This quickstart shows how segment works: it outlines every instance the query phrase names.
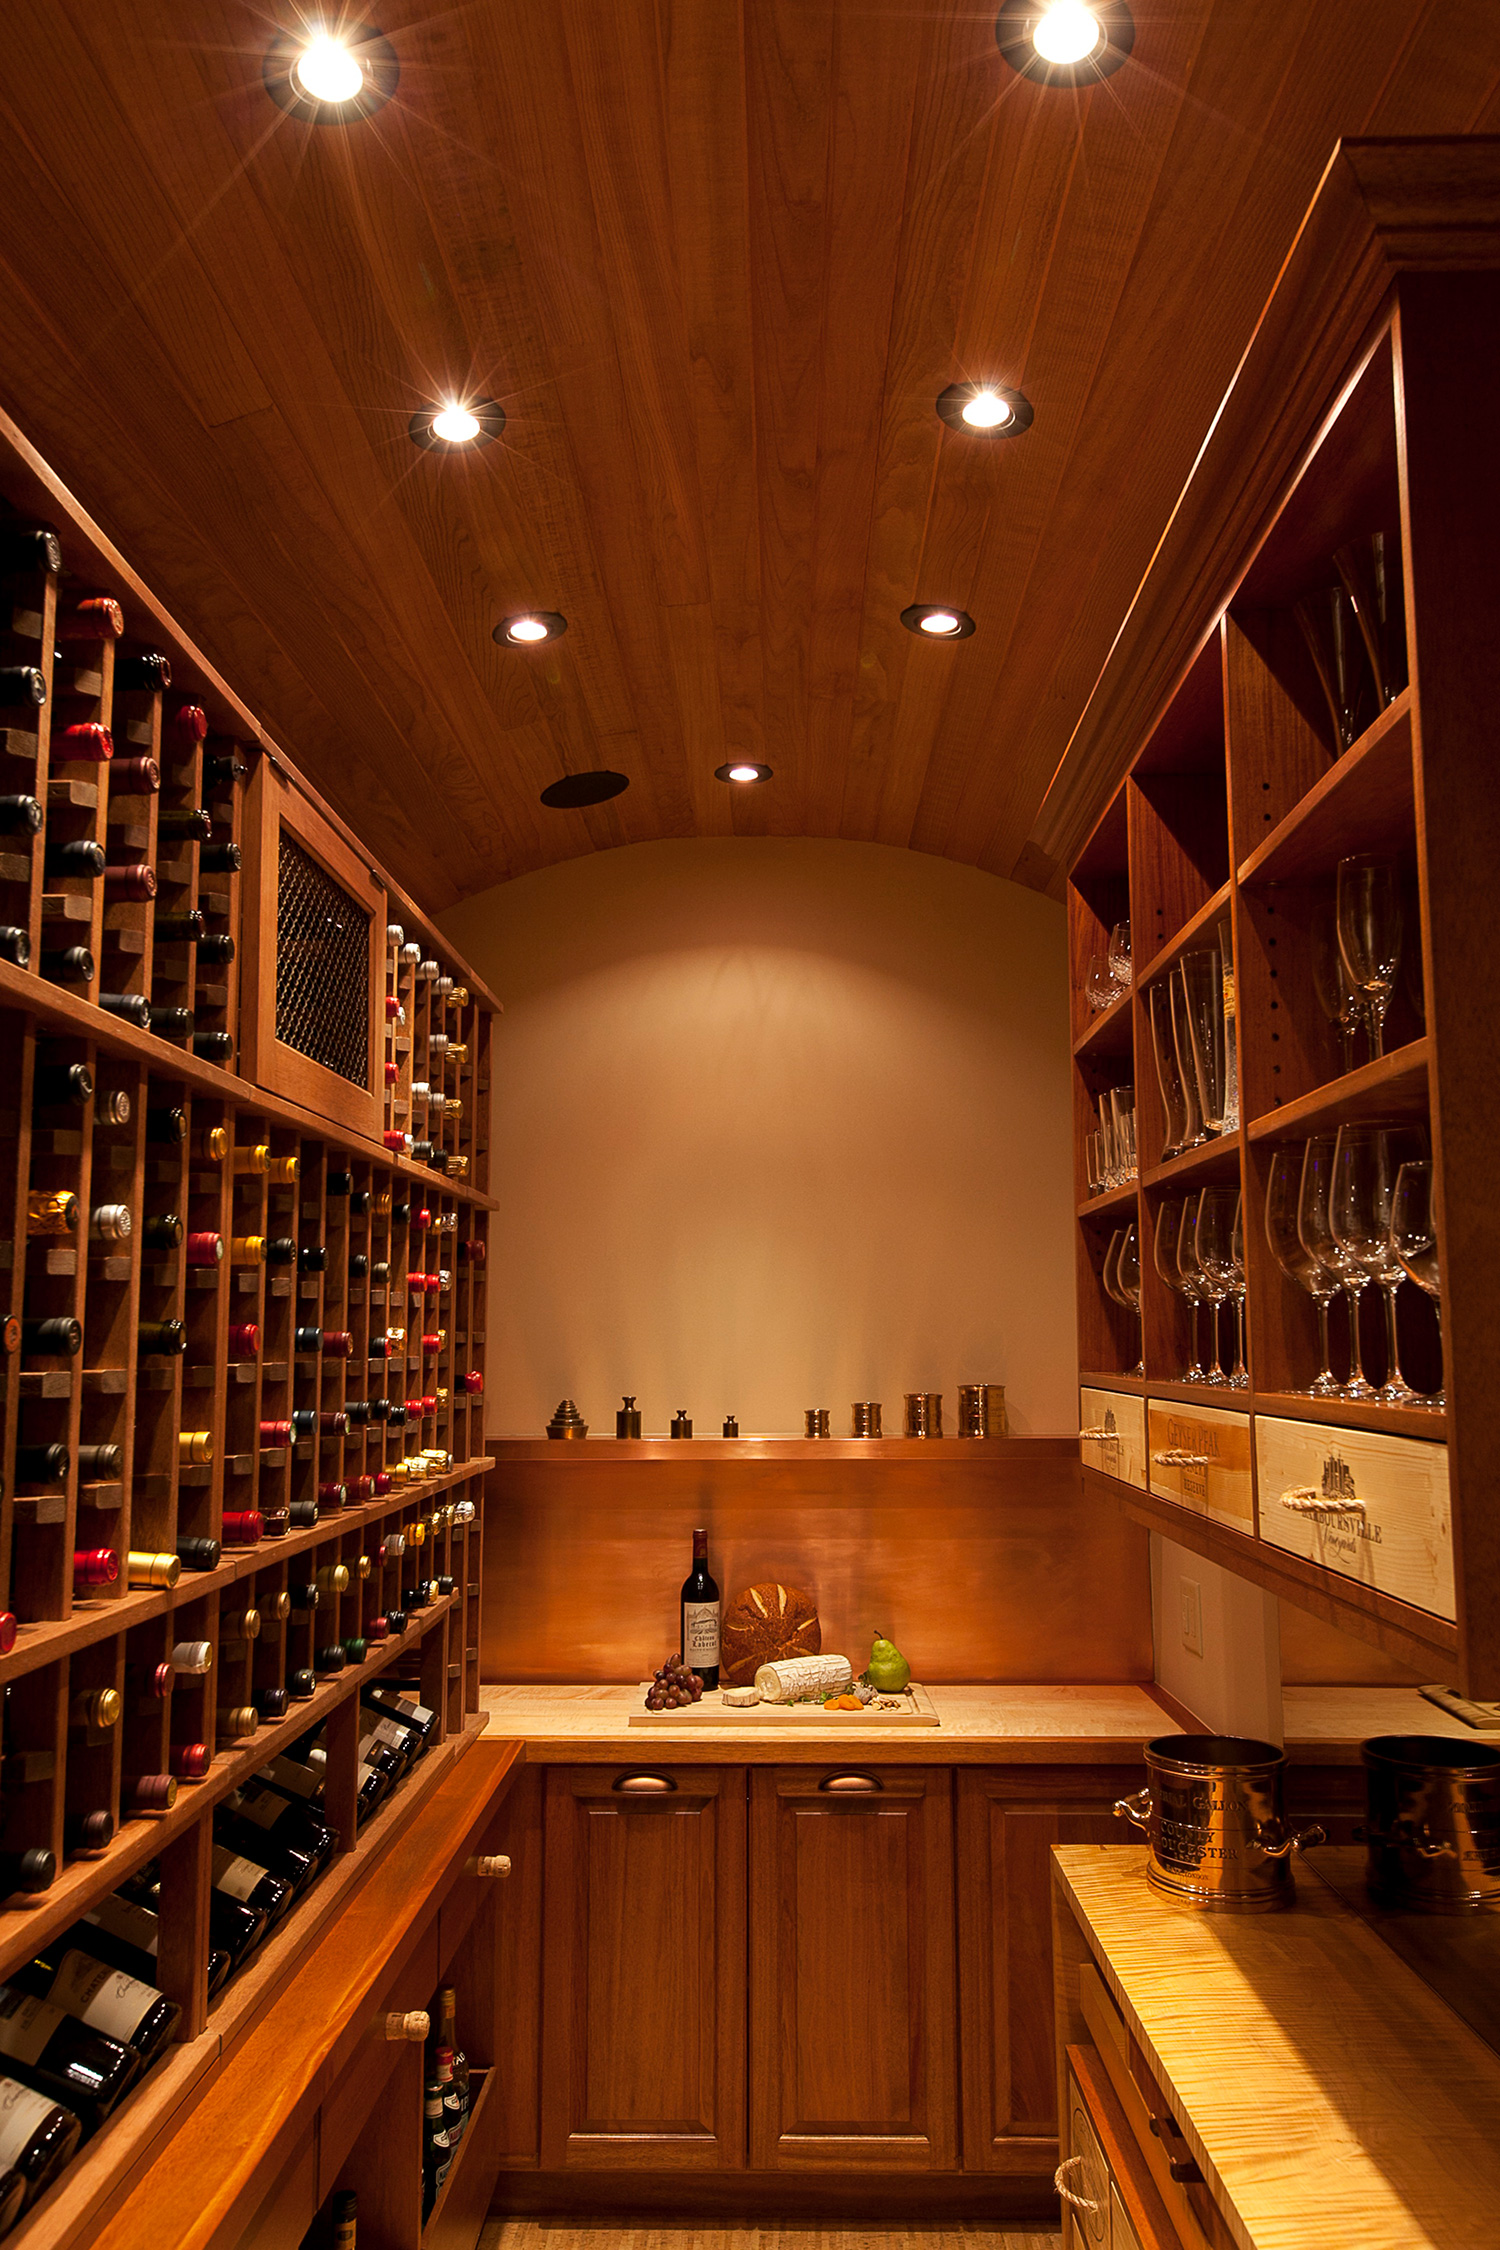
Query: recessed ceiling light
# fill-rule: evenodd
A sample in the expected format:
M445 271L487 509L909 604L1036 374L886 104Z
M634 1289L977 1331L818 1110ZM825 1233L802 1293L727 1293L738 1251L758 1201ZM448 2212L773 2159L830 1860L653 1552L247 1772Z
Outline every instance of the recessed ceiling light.
M366 25L347 25L336 29L312 24L295 33L282 31L273 41L263 64L263 80L272 98L286 111L307 121L345 123L368 115L391 98L399 77L399 62L389 41Z
M938 415L950 427L968 436L991 438L1017 436L1031 427L1035 415L1030 400L1018 390L993 382L970 381L949 385L936 401Z
M580 809L613 799L629 787L629 777L606 769L565 776L540 792L540 802L551 809Z
M969 637L976 631L975 622L968 613L951 605L931 604L913 604L901 612L901 621L908 630L934 639L951 640Z
M725 783L747 785L768 781L773 775L773 769L767 764L744 761L735 761L715 768L715 778Z
M493 630L492 637L496 642L525 646L538 644L558 637L567 630L567 620L559 612L529 611L503 618Z
M996 20L996 37L1004 60L1020 74L1044 85L1088 85L1117 71L1132 52L1135 34L1134 20L1124 0L1004 0Z
M487 399L465 403L449 399L434 407L423 408L410 417L409 434L414 442L425 449L443 451L471 448L492 442L505 427L506 414L497 401Z

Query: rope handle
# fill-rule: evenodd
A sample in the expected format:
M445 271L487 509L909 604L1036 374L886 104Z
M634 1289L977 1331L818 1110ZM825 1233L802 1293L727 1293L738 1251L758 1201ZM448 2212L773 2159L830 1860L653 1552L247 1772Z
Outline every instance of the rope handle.
M1356 1498L1338 1499L1322 1494L1317 1488L1305 1485L1289 1488L1281 1494L1279 1504L1290 1512L1312 1516L1335 1514L1354 1514L1362 1516L1366 1514L1365 1502Z
M1180 1448L1153 1452L1152 1459L1155 1464L1165 1467L1197 1467L1210 1465L1212 1457L1188 1452Z
M1067 2176L1087 2161L1085 2154L1074 2154L1059 2164L1054 2175L1054 2188L1062 2199L1080 2211L1096 2215L1100 2212L1101 2207L1098 2202L1077 2194L1067 2184Z
M1082 1429L1079 1434L1081 1442L1097 1441L1102 1442L1118 1439L1119 1433L1105 1428Z

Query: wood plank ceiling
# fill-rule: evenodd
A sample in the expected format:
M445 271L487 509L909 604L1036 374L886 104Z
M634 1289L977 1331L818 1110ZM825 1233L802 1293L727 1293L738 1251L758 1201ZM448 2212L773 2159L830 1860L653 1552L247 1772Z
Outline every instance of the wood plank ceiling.
M1500 11L1493 0L1138 0L1134 59L1088 94L1031 87L1000 63L989 8L928 0L368 0L401 61L396 98L358 125L299 123L266 97L260 63L287 0L53 0L10 21L0 97L0 398L238 689L387 861L434 908L549 861L626 841L733 832L871 839L947 855L1046 888L1057 870L1030 840L1041 801L1335 139L1344 133L1455 133L1500 127ZM974 376L1019 386L1037 409L1026 436L988 444L944 429L933 403L947 382ZM510 420L499 445L441 460L409 443L409 413L452 392L499 398ZM594 811L547 812L537 794L562 773L605 765L631 777L628 794ZM958 602L979 624L962 644L924 645L898 624L911 600ZM566 638L528 653L492 644L495 620L530 605L565 613ZM770 762L770 786L731 791L712 772L733 755Z

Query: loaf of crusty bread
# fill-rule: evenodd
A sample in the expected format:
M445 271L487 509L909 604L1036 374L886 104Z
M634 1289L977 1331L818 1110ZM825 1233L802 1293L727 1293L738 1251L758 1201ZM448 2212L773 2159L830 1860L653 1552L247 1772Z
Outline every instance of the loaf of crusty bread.
M806 1592L767 1582L745 1590L727 1605L722 1617L720 1653L721 1683L732 1687L753 1685L758 1667L777 1659L819 1654L821 1647L821 1630L815 1603Z

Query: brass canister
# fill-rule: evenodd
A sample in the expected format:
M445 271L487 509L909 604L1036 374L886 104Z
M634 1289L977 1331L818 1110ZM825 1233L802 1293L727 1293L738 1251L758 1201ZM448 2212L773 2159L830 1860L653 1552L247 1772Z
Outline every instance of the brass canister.
M1416 1912L1461 1914L1496 1908L1500 1903L1500 1748L1445 1736L1389 1736L1369 1739L1362 1746L1367 1795L1367 1886L1377 1903Z
M851 1405L851 1435L857 1438L879 1438L882 1434L882 1402L870 1401L856 1401Z
M634 1395L624 1395L622 1408L616 1410L616 1440L638 1440L641 1436L641 1414Z
M830 1417L830 1410L826 1408L805 1409L805 1436L810 1439L827 1438L831 1436Z
M559 1404L547 1428L547 1438L554 1440L574 1440L587 1438L588 1426L571 1398L565 1398Z
M940 1438L942 1434L942 1393L909 1393L904 1395L905 1413L905 1436L909 1438Z
M1158 1737L1142 1746L1148 1772L1147 1788L1115 1804L1114 1812L1144 1830L1150 1847L1147 1875L1152 1886L1182 1903L1213 1911L1261 1911L1291 1905L1294 1895L1290 1853L1327 1839L1319 1826L1289 1831L1281 1808L1285 1755L1276 1745L1250 1738L1186 1734Z

